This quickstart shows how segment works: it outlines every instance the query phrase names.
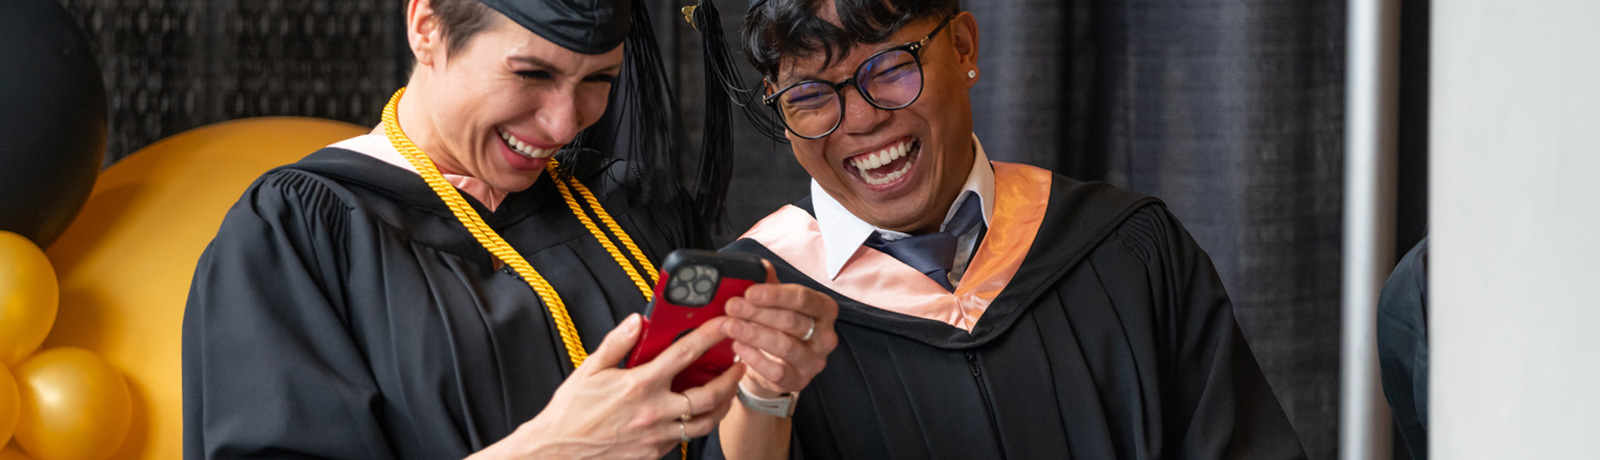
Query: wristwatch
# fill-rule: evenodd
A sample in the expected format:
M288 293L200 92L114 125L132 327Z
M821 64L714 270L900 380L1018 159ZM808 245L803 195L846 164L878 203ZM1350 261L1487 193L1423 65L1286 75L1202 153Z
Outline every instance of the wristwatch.
M794 413L799 391L790 392L773 399L759 397L747 392L741 380L738 387L737 396L738 400L746 407L756 412L783 418L790 418Z

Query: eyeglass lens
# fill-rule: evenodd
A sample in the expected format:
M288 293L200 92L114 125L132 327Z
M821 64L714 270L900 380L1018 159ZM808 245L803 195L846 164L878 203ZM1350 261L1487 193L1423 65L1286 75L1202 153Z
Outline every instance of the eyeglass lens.
M912 103L920 93L923 82L921 68L914 55L907 50L892 50L879 55L862 64L853 76L863 96L871 105L884 110L898 110ZM808 82L791 88L779 97L781 112L788 127L798 135L813 138L826 135L836 127L842 118L843 105L840 93L831 85L821 82Z

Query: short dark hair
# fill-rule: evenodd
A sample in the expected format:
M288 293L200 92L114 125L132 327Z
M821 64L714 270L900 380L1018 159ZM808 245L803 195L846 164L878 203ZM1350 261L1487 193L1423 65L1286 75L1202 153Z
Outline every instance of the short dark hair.
M439 21L439 25L447 46L447 55L454 55L464 48L471 38L488 28L492 23L494 10L479 0L431 0L431 6Z
M823 53L825 66L845 54L858 43L881 43L910 23L924 18L951 15L960 11L960 0L834 0L840 25L835 25L817 17L823 0L767 0L749 11L742 32L745 54L753 66L771 81L776 79L781 59L787 55L809 56L819 52Z

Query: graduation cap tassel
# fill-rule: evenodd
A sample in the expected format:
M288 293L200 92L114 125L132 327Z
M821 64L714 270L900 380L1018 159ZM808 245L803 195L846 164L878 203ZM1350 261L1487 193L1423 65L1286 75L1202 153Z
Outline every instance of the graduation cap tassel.
M721 27L720 13L711 0L701 0L699 8L694 8L692 25L702 34L707 76L707 89L717 89L726 94L733 105L741 108L747 120L763 135L774 141L788 143L784 134L784 126L774 111L761 102L764 93L763 88L759 83L746 87L740 80L739 65L730 51L730 47ZM752 9L766 2L752 2Z
M625 39L624 60L611 96L612 106L604 117L582 133L570 149L557 158L566 166L559 171L562 181L573 172L590 170L594 162L603 159L603 155L583 150L596 149L627 161L632 178L641 185L637 191L645 202L653 201L661 190L674 189L652 182L666 178L651 171L681 171L675 146L676 126L673 109L676 103L656 41L648 10L643 2L633 2L630 18L631 26Z
M719 70L713 56L713 48L720 45L720 19L713 2L701 1L699 7L691 10L691 25L703 35L702 46L704 52L705 106L705 121L700 160L697 169L697 188L693 197L701 216L710 224L713 230L721 230L724 225L723 218L725 209L723 203L731 178L731 163L727 158L732 142L729 100L713 96L724 91Z
M626 65L635 67L635 75L649 75L638 79L627 86L633 93L626 100L635 106L624 112L634 114L641 132L635 138L636 142L626 153L631 164L635 166L633 172L640 178L661 176L643 173L653 170L681 171L674 139L676 132L674 109L677 104L668 80L664 62L660 54L648 11L643 2L635 1L632 14L633 25L626 40ZM645 190L660 190L660 187L646 186Z
M722 30L719 11L711 0L702 0L696 5L684 8L685 17L695 29L701 33L704 59L706 104L705 111L705 132L697 175L698 186L694 198L702 217L719 229L723 226L724 201L731 178L732 166L729 156L732 146L732 105L738 106L752 125L763 135L780 142L785 142L781 121L760 103L761 85L753 85L747 88L739 80L739 73ZM727 98L712 97L719 93L727 94Z

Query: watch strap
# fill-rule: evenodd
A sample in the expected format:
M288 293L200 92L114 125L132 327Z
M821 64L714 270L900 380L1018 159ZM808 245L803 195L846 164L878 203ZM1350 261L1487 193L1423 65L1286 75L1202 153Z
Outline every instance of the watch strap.
M756 412L783 418L790 418L795 411L798 392L791 392L773 399L759 397L747 392L742 381L738 385L737 396L738 400L749 409Z

